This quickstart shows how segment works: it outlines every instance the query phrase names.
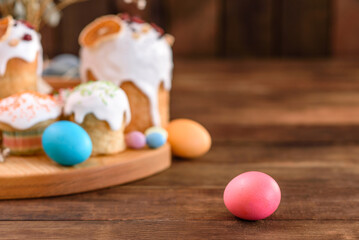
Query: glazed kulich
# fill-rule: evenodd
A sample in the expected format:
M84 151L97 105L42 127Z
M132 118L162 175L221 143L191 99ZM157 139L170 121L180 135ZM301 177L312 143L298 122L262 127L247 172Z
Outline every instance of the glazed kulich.
M19 155L31 155L42 151L41 137L43 132L46 127L57 120L61 113L61 107L53 97L35 92L23 92L0 100L0 129L2 132L3 142L3 146L9 148L12 154Z
M169 119L169 92L171 87L173 63L172 56L172 46L174 39L171 35L164 34L162 29L155 25L147 23L136 17L131 17L126 14L120 14L118 15L109 15L101 17L97 19L84 28L80 35L79 40L81 47L80 55L81 59L80 72L82 81L99 80L105 79L112 82L123 89L127 94L131 110L132 119L130 123L126 128L126 132L137 130L142 132L153 125L165 127L168 123Z
M38 33L27 23L15 20L10 16L9 16L0 20L0 98L7 97L15 93L26 91L37 91L38 82L41 77L43 60L42 59L42 49Z
M111 82L101 81L91 82L81 84L74 89L66 99L64 111L65 115L69 116L69 119L84 128L91 138L93 146L92 155L111 154L117 153L123 151L126 147L124 137L124 129L131 119L131 114L128 100L125 92Z

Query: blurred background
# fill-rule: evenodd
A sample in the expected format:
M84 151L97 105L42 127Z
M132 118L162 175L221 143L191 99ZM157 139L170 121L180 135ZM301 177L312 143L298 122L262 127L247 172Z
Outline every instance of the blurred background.
M176 37L176 41L174 45L174 58L301 58L357 57L359 53L359 0L194 0L148 0L146 9L141 11L133 4L127 4L122 0L88 0L71 5L63 10L60 24L56 28L44 27L41 31L45 55L51 58L61 53L69 53L78 54L79 48L77 38L81 30L90 22L101 15L125 12L143 17L146 21L154 22Z

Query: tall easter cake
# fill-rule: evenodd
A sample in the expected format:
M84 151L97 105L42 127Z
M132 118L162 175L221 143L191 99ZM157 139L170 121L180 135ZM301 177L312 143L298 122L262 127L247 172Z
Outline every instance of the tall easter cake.
M41 77L43 60L42 59L42 47L40 42L40 38L37 32L33 29L31 25L22 21L15 20L10 16L0 19L0 94L0 98L4 98L16 93L24 91L34 91L38 90L38 82Z
M87 26L81 33L79 39L81 47L80 55L81 59L80 73L82 81L99 80L104 80L112 82L124 90L128 98L131 111L131 121L125 130L127 132L136 130L144 132L148 128L152 126L160 126L164 127L168 124L169 118L169 93L171 86L173 64L171 46L174 40L172 36L163 33L163 30L154 24L147 23L136 17L131 17L125 13L118 15L109 15L98 18Z

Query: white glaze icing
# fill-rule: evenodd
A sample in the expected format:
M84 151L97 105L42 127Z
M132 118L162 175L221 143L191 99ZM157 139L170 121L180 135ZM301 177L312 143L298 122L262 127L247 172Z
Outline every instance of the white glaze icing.
M157 126L161 126L161 123L158 106L158 90L162 81L166 90L170 90L171 86L173 64L171 47L164 37L152 27L146 23L129 22L121 20L122 27L120 33L115 37L101 43L95 47L82 47L80 53L81 60L80 71L81 79L88 82L87 75L88 69L95 75L98 80L103 80L110 81L119 86L125 81L129 81L133 83L148 97L150 104L150 108L153 124Z
M86 115L92 113L98 120L102 120L107 122L112 130L117 130L122 126L125 116L125 121L126 125L130 122L131 118L129 103L125 92L111 82L99 81L95 82L90 82L81 84L72 91L66 100L64 111L65 115L69 115L74 114L74 120L80 124L83 122Z
M24 92L24 93L12 95L12 96L5 98L0 101L0 121L7 124L16 129L20 130L24 130L29 128L43 121L54 119L60 116L61 112L61 107L54 98L48 95L32 92Z
M14 58L18 58L22 59L27 62L34 62L38 54L37 71L38 76L41 76L42 72L43 59L42 56L42 48L39 34L34 30L28 27L22 22L11 19L10 23L11 27L9 35L5 40L0 42L0 74L3 75L5 74L8 61ZM33 38L29 41L23 40L24 34L28 34ZM9 43L12 41L20 41L16 46L11 46Z

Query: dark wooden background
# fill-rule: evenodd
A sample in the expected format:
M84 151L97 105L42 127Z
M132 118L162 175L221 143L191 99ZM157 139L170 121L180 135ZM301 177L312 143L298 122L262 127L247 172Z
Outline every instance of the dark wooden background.
M359 0L194 0L148 0L148 6L145 11L138 11L134 5L125 4L122 0L89 0L71 6L64 10L61 24L55 29L46 28L42 30L44 48L47 56L52 57L60 53L78 53L77 38L82 28L95 18L105 14L112 14L120 12L128 12L132 14L141 16L146 20L155 22L176 37L174 52L176 57L204 58L263 57L310 57L353 56L359 55Z

